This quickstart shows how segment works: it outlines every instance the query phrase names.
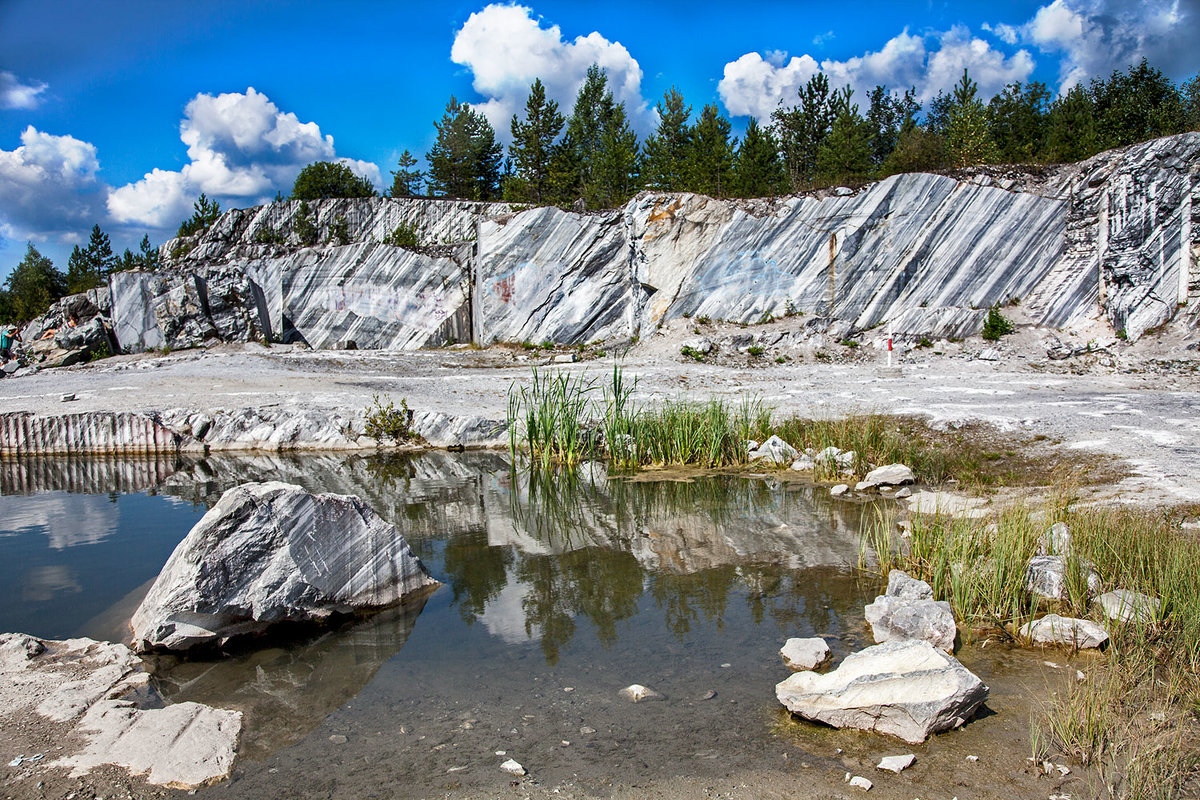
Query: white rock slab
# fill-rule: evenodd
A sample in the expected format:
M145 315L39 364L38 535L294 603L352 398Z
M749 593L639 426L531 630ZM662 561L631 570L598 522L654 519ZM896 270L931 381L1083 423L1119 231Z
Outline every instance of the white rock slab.
M1122 622L1138 621L1143 622L1150 622L1157 618L1161 607L1161 600L1139 593L1127 590L1118 589L1101 595L1096 599L1107 619Z
M97 767L107 764L122 766L135 774L145 774L149 783L185 790L194 789L227 778L233 764L242 717L241 712L218 709L192 702L184 702L157 709L141 710L126 702L102 701L91 706L76 728L89 739L83 751L50 764L70 768L72 776L78 777Z
M871 488L883 486L897 486L915 483L915 477L911 469L904 464L894 463L887 465L881 466L867 473L863 481L858 485L862 488Z
M988 697L988 687L953 657L922 641L902 641L876 645L847 657L838 668L828 673L797 672L776 686L777 699L795 715L841 728L853 728L891 735L912 743L924 741L929 735L962 726Z
M809 638L789 638L780 650L781 655L786 666L793 671L814 670L831 660L831 652L825 640L819 637Z
M1063 617L1056 614L1049 614L1039 619L1026 624L1020 630L1020 634L1035 644L1064 646L1079 649L1094 649L1103 647L1109 641L1109 634L1100 626L1088 620Z
M870 791L874 784L867 778L860 776L853 776L848 782L851 786L862 789L865 791Z
M908 754L904 755L883 757L877 766L877 769L893 772L898 774L913 764L915 760L915 754Z
M276 623L321 621L336 613L393 606L411 594L436 585L401 534L357 497L327 494L315 495L291 484L268 482L241 485L226 492L177 547L131 620L135 649L186 650L199 645L217 645L232 637L261 633Z

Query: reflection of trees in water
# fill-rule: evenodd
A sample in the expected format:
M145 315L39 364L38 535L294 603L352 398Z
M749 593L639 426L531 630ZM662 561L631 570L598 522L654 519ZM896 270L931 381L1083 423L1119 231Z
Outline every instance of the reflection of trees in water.
M724 629L724 617L730 591L737 578L737 569L731 565L688 574L675 574L667 572L657 572L651 577L650 592L664 613L668 630L682 641L699 614L703 614L705 620L716 625L719 630Z
M483 613L487 602L496 598L507 584L509 568L515 560L513 548L489 546L486 530L473 530L452 536L448 539L442 552L444 570L448 574L454 601L463 620L470 625Z
M637 602L642 593L644 570L631 553L598 547L569 551L561 555L524 555L516 566L516 576L530 588L522 603L526 618L526 631L531 634L535 626L541 630L541 646L548 665L556 665L561 650L568 646L576 631L575 616L586 618L596 627L598 639L607 647L617 640L616 625L638 611Z

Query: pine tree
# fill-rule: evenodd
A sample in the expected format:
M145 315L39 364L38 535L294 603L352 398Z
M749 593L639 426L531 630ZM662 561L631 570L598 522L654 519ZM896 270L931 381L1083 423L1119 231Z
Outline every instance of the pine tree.
M160 265L159 253L157 249L152 247L147 233L143 238L140 244L139 263L139 268L146 271L153 271L158 269Z
M1088 93L1091 100L1101 149L1114 148L1180 132L1186 128L1186 113L1180 92L1162 72L1152 67L1144 57L1137 66L1131 66L1127 72L1114 71L1107 81L1096 79L1091 82Z
M61 271L55 268L51 260L40 253L30 242L26 254L9 275L5 282L5 290L7 294L9 321L24 323L43 313L55 301L67 294L67 280Z
M421 192L423 177L423 172L414 168L418 163L416 158L406 148L398 159L398 170L391 171L393 182L389 194L394 198L418 196Z
M1042 83L1035 81L1023 86L1020 82L1010 83L988 103L989 126L996 144L999 158L1006 163L1031 163L1044 151L1050 93Z
M712 103L704 107L694 130L692 142L688 150L688 190L719 198L728 196L733 193L733 170L737 140L730 137L731 127L729 120L722 116L716 104Z
M691 112L691 106L685 106L683 96L676 88L672 86L657 105L659 121L654 133L647 138L643 146L643 172L646 188L658 191L671 192L684 190L687 182L686 168L692 131L688 123Z
M73 294L89 290L103 284L118 265L120 260L114 255L108 235L102 232L98 224L92 228L88 244L85 248L75 247L69 259L67 277L67 292Z
M896 147L882 166L881 174L888 175L917 172L929 172L945 169L949 164L944 137L926 127L914 123L903 125L899 134Z
M745 135L738 150L734 165L734 194L739 197L762 197L771 196L783 190L785 179L782 163L779 157L777 144L769 128L761 128L755 118L751 117L748 122Z
M1183 106L1184 129L1191 131L1200 131L1200 72L1183 85L1180 90Z
M799 104L789 109L775 111L772 116L776 133L779 139L787 176L793 189L798 191L809 187L817 174L817 151L828 135L833 119L828 80L824 74L818 73L811 77L800 93Z
M987 111L978 97L977 84L969 78L969 71L965 70L953 93L953 103L950 109L946 125L947 149L952 167L961 168L987 163L995 163L1000 159L989 128Z
M870 106L865 118L870 138L871 156L872 166L877 170L884 164L896 146L902 129L906 123L914 124L921 107L915 100L915 88L911 88L899 96L888 91L886 86L878 85L872 89L869 98Z
M640 155L636 137L628 123L623 104L618 104L607 87L607 74L594 63L589 69L567 123L565 143L571 150L565 163L573 170L573 190L569 196L582 199L588 208L614 207L624 202L639 189Z
M436 195L475 200L491 200L498 194L502 152L502 147L495 139L495 132L482 113L476 112L465 102L460 103L452 95L441 120L435 126L438 132L434 147L425 155L429 166L429 184L431 192Z
M1051 108L1047 124L1048 128L1045 146L1045 159L1052 163L1070 163L1087 158L1100 151L1098 132L1091 100L1082 87L1077 85L1055 101Z
M848 86L839 92L835 92L832 102L835 114L830 132L819 148L817 163L818 175L827 183L859 183L866 179L871 170L871 129L859 114L859 107L851 102L853 92Z
M505 181L506 197L511 200L541 204L550 202L553 196L552 175L559 148L557 142L566 120L558 110L558 103L546 98L544 87L539 78L534 80L527 100L525 121L520 121L515 114L511 120L512 142L508 148L515 180Z
M193 204L194 211L192 217L182 222L177 233L177 237L185 237L193 235L206 229L219 217L221 212L219 202L209 200L203 192Z

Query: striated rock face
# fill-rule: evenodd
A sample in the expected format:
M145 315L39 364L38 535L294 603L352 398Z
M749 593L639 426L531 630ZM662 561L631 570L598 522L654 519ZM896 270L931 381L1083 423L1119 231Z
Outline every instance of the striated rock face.
M187 650L198 645L216 645L236 636L261 633L276 623L320 621L338 613L391 606L422 589L437 585L399 532L356 497L310 493L290 484L272 482L243 485L227 491L175 550L131 620L135 649Z
M453 340L578 342L648 334L663 320L689 315L747 323L799 314L838 335L884 323L897 335L964 336L979 332L989 306L1019 299L1037 325L1058 328L1102 321L1132 340L1200 300L1194 255L1200 236L1200 133L1187 133L1104 153L1084 162L1030 174L897 175L858 190L759 200L719 200L692 194L641 194L621 209L585 215L544 207L515 213L509 205L385 198L310 202L318 244L305 248L296 233L299 202L226 212L208 231L163 245L162 257L172 265L155 276L117 274L110 285L118 338L126 349L262 336L302 339L320 348L350 337L362 347L412 348ZM402 223L429 246L417 252L381 243ZM334 236L342 224L349 244Z

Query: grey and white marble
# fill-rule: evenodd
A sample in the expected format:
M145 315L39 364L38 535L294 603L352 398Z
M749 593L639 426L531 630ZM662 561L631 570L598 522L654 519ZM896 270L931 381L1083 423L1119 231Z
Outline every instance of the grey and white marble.
M392 606L436 584L401 533L357 497L310 493L297 486L276 482L244 484L227 491L176 548L131 620L134 649L183 651L199 646L215 646L235 637L258 634L281 622L319 622L337 614Z

